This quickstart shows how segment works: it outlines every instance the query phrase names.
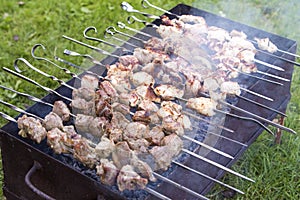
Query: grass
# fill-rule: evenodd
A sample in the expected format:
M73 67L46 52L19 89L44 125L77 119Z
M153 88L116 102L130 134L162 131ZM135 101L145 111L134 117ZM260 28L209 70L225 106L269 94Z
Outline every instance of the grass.
M0 63L2 67L12 68L14 60L19 57L23 57L27 59L35 66L65 80L70 78L44 62L34 60L29 53L35 43L43 43L47 49L45 53L40 50L36 54L52 59L53 54L81 65L82 59L65 57L62 53L65 48L77 51L81 53L92 53L89 49L74 44L61 38L63 34L82 40L82 31L88 26L94 25L98 30L97 36L100 37L107 26L114 25L119 21L124 22L129 14L122 11L119 5L121 1L114 0L108 1L79 0L74 5L74 1L68 0L63 1L57 0L29 0L24 2L13 0L0 0L0 34L2 38L0 45ZM255 183L243 181L233 176L225 176L224 181L229 184L235 186L244 191L246 195L235 195L233 199L300 199L300 177L299 173L300 163L300 139L299 135L284 134L281 145L273 145L274 138L265 133L261 135L258 139L247 151L243 156L232 168L237 171L255 179ZM299 21L299 15L300 3L295 0L281 1L277 0L271 1L256 1L245 0L239 1L205 0L195 2L188 0L184 3L218 14L243 23L296 40L300 42ZM300 92L298 88L300 84L300 69L295 69L291 90L292 98L287 111L288 117L284 124L300 133L299 116L300 103L299 99ZM0 70L0 83L18 90L32 94L38 97L43 97L46 93L39 89ZM6 91L0 91L0 99L10 102L22 108L29 106L33 103ZM55 83L28 70L23 73L52 88L58 87ZM225 199L227 194L224 188L216 187L208 196L213 199ZM181 2L177 0L170 2L166 0L162 1L152 0L153 4L169 9ZM0 105L0 110L13 116L17 113ZM140 9L140 0L131 0L130 3ZM133 28L142 28L141 24L135 23ZM159 12L150 9L149 12L160 14ZM1 119L0 124L4 125L6 121ZM91 63L82 63L86 66L91 66ZM4 181L2 174L0 180Z

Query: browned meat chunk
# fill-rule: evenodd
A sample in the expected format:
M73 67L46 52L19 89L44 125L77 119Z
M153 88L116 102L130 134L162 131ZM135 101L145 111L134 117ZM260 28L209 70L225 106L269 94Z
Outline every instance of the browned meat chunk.
M104 90L109 97L111 98L111 102L115 102L117 100L118 94L116 90L113 86L109 81L102 81L100 84L100 88Z
M173 134L166 136L162 139L161 144L161 145L166 146L170 147L169 148L169 153L171 153L173 157L174 156L175 156L179 154L183 147L183 142L178 135L174 134Z
M134 66L139 64L139 60L133 55L124 55L126 56L121 56L119 59L119 61L122 65L127 66L131 65Z
M119 171L113 163L114 162L107 160L109 159L101 159L100 161L100 165L96 165L97 175L99 175L102 183L106 185L114 185L115 182Z
M47 141L48 145L52 148L54 152L58 154L65 153L70 153L70 147L66 146L64 142L68 140L68 137L66 133L57 128L51 129L53 130L48 131L47 136Z
M109 122L105 117L95 117L94 119L89 122L89 133L90 133L95 136L99 138L106 133L106 127Z
M129 164L132 157L132 151L128 145L127 142L123 141L122 142L118 142L115 146L115 151L112 152L112 159L114 163L117 167L119 169L120 169L124 166Z
M87 87L81 87L77 89L75 89L73 90L72 95L73 100L78 99L83 99L89 102L90 101L95 101L95 90L91 88Z
M100 141L95 148L95 152L98 158L105 158L109 157L114 150L115 148L115 144L111 140L104 136L102 136Z
M157 126L156 126L152 128L149 133L150 139L152 143L156 145L160 145L161 141L165 135L164 132L163 132L161 127Z
M33 140L39 143L46 137L47 133L46 129L44 128L39 120L32 117L28 117L27 115L23 115L22 117L18 118L17 122L18 124L18 128L20 129L19 134L20 135L23 137L28 137Z
M53 107L52 112L56 113L59 117L60 116L63 121L69 121L70 117L70 111L66 104L62 101L55 101Z
M129 190L144 189L148 182L149 181L145 178L143 178L136 173L131 165L126 165L122 167L117 178L117 184L120 191L124 191L125 189Z
M76 130L80 133L88 133L89 131L89 126L90 122L95 118L92 116L85 115L81 114L78 114L76 117L75 124Z
M154 158L155 160L156 168L155 166L155 171L158 170L162 169L163 170L167 170L170 165L172 161L173 157L172 153L170 152L169 151L170 148L167 146L155 146L150 150L149 151Z
M220 87L221 92L226 93L224 94L235 95L240 95L241 93L240 87L238 83L237 82L229 81L225 81L227 82L223 82Z
M95 104L95 102L93 101L87 101L84 99L78 98L73 100L71 104L72 108L72 112L75 114L82 114L94 116L96 115Z
M217 104L215 101L210 98L200 97L196 98L192 98L188 99L188 101L186 105L187 107L195 110L201 114L208 116L213 116L215 113L215 111Z
M151 85L148 85L144 84L139 86L133 91L132 92L132 93L136 93L141 99L145 99L155 102L159 103L160 101L161 103L161 99L155 94L154 90Z
M141 111L136 111L132 117L133 122L134 121L143 123L148 124L151 122L151 112L143 110L139 110Z
M150 144L146 139L142 138L138 139L128 139L127 141L131 149L137 151L137 152L141 152L146 153L148 148Z
M148 138L149 136L149 127L141 123L137 122L130 122L126 127L123 134L124 140L134 139L133 140L144 138Z
M81 87L85 88L83 87L89 88L93 90L96 90L94 89L98 88L99 81L97 77L90 75L84 75L81 79Z
M137 173L141 175L141 176L149 179L150 181L155 182L156 180L155 175L154 177L153 172L150 166L145 162L141 160L134 154L132 159L131 160L130 164L133 166Z
M137 72L132 75L131 79L132 83L135 87L139 86L143 84L149 85L151 85L149 84L154 85L155 81L153 77L149 74L145 72L142 71L138 72Z
M176 133L178 135L182 136L184 133L184 129L182 121L177 120L179 119L175 119L170 115L165 117L164 117L162 121L162 127L165 132L169 134L172 133Z
M61 118L55 113L54 112L50 112L45 118L43 124L47 131L52 130L50 129L57 128L62 129L63 127L63 123Z
M85 139L83 138L75 144L73 148L74 152L73 154L75 158L79 160L81 162L88 167L93 168L95 165L97 161L97 157L94 148L90 147L88 141Z
M184 91L177 88L172 85L162 85L158 86L154 89L154 93L158 96L165 100L173 100L177 97L179 98L183 97L184 93Z

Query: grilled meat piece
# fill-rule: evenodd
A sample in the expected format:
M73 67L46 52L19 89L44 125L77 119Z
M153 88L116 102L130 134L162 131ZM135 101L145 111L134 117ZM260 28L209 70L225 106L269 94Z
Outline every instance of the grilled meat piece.
M70 111L66 104L62 101L55 101L53 105L53 107L52 112L56 113L59 117L60 116L63 121L69 121L70 117Z
M117 178L117 184L120 191L124 191L125 189L129 190L144 189L146 186L148 182L149 181L145 178L143 178L136 173L131 165L126 165L122 167Z
M142 71L134 73L132 77L131 78L132 84L136 87L137 87L143 84L150 85L154 85L155 81L153 77L149 74L145 72Z
M94 148L90 147L88 141L84 138L83 138L77 142L74 146L73 148L74 152L73 154L76 159L77 159L85 165L90 168L93 168L95 165L97 161L97 156Z
M136 111L132 117L132 119L133 121L142 123L147 124L151 123L151 112L143 110L138 110L140 111Z
M138 139L128 139L127 142L130 148L135 151L141 153L147 153L147 150L150 144L146 139L142 138Z
M20 130L18 134L25 138L28 137L33 140L39 143L46 137L47 133L46 129L43 127L41 122L37 119L32 117L28 117L27 115L23 115L22 117L19 117L17 121L18 127Z
M153 172L150 166L145 162L141 160L134 154L130 162L130 165L134 167L135 171L143 177L148 178L150 181L155 182L156 180L155 175L154 177Z
M95 148L95 152L97 156L99 159L104 158L108 158L114 150L115 149L115 145L112 140L108 139L106 136L102 136L100 141Z
M72 92L72 96L73 100L79 99L83 99L89 102L90 101L95 101L95 89L94 89L87 87L81 87L77 89L74 89Z
M115 143L117 143L123 141L123 130L119 128L111 128L113 129L109 129L108 134L109 132L109 139Z
M115 165L114 165L112 161L110 161L107 159L101 159L100 161L100 165L97 165L96 168L97 172L96 172L100 177L101 182L106 185L110 185L110 186L114 185L115 182L117 178L119 171Z
M162 146L168 146L169 148L169 153L171 153L173 157L174 156L175 156L179 154L183 147L183 142L178 135L174 134L173 134L165 136L162 140L161 143Z
M164 117L162 121L162 127L166 134L167 133L176 133L178 135L182 136L184 133L184 129L183 125L182 120L179 121L178 119L174 119L173 116L169 115L169 116Z
M58 154L65 153L70 153L70 147L68 147L65 143L65 141L68 141L68 137L66 133L57 128L53 128L47 132L47 144L52 148L54 152Z
M161 103L161 107L157 113L159 117L163 119L164 118L168 116L172 116L174 120L175 119L176 119L181 115L182 107L180 105L175 103L171 101L164 101Z
M195 110L199 113L203 115L209 116L213 116L215 113L215 111L217 104L213 99L209 98L201 97L197 97L199 98L192 98L188 99L188 101L186 105L187 107Z
M140 102L140 100L141 100L139 95L134 91L133 91L129 93L121 93L119 96L119 102L125 105L128 105L132 107L136 107Z
M111 122L110 130L111 129L117 128L124 129L125 129L130 122L122 113L118 112L114 112L113 115Z
M119 112L123 114L124 115L126 115L130 113L130 107L127 105L120 103L116 102L111 105L113 112L114 115L114 112Z
M199 24L204 26L205 25L206 27L206 21L203 17L199 16L191 15L181 15L179 18L179 20L185 23L192 24Z
M154 157L156 166L154 171L162 169L163 170L167 170L171 163L173 158L173 154L170 152L168 151L171 149L167 146L154 146L150 151L149 149L150 154Z
M79 133L88 133L89 131L89 125L92 120L93 122L94 117L92 116L81 114L77 114L75 121L75 125L76 129Z
M271 53L275 53L278 49L276 45L275 44L271 42L269 38L263 38L261 39L257 38L253 38L255 39L257 43L259 48L263 50L265 50Z
M61 118L56 113L52 112L50 112L45 118L43 122L43 125L46 129L48 131L54 128L57 128L62 129L63 127L63 123Z
M103 136L106 132L106 127L109 122L105 117L97 117L93 118L93 120L89 121L88 126L89 131L88 132L95 136L99 138Z
M161 101L161 99L155 94L154 90L151 85L148 85L144 84L139 86L134 90L133 89L132 93L136 93L140 98L141 99L145 99L155 102L160 103Z
M170 134L172 135L165 136L161 142L161 145L163 146L155 146L150 150L149 151L154 158L155 160L156 166L155 170L161 170L159 169L166 170L167 170L171 163L174 157L178 155L182 149L183 147L183 143L181 139L175 134Z
M84 88L89 88L93 90L96 90L94 89L98 88L99 81L98 78L92 75L84 75L81 79L81 87Z
M133 55L123 55L125 56L120 56L119 61L122 65L127 66L131 65L133 67L139 64L139 60Z
M111 104L106 101L105 101L101 99L99 99L96 103L95 108L96 116L103 117L108 118L106 119L111 119L112 115L112 109Z
M93 101L85 101L87 100L80 98L76 98L78 99L73 99L72 103L71 104L72 108L72 112L77 115L77 114L81 114L95 116L96 114L95 106L95 102Z
M138 106L139 109L152 112L157 112L159 109L157 105L151 101L146 99L145 99L141 101Z
M149 127L141 123L137 122L130 122L126 127L123 134L124 140L134 139L133 140L144 138L148 138L149 136Z
M157 86L154 90L154 93L158 96L162 98L164 100L173 100L177 97L182 98L184 94L184 91L177 88L172 85L159 85L161 86Z
M163 131L162 132L162 127L158 126L156 126L152 128L149 133L150 141L153 143L151 144L157 145L159 146L161 142L161 141L165 135Z
M221 92L231 95L240 95L241 93L240 87L238 83L237 82L229 81L225 81L227 82L223 82L220 87Z
M73 147L77 142L81 140L82 137L76 132L74 126L72 125L68 126L64 126L63 128L63 132L67 135L66 140L63 141L65 145L69 147Z
M117 91L123 93L121 92L126 92L131 91L131 85L129 79L132 75L132 69L127 67L127 68L120 63L117 63L113 65L107 65L107 75L106 77L111 80L111 83L115 89Z
M114 163L117 167L119 169L120 169L124 166L130 164L130 160L132 157L132 153L133 153L128 144L126 141L121 141L123 142L118 142L115 146L115 151L112 152L112 159Z
M106 93L111 99L110 103L111 102L115 102L117 100L118 94L116 90L113 86L109 81L102 81L100 84L100 88L104 90Z

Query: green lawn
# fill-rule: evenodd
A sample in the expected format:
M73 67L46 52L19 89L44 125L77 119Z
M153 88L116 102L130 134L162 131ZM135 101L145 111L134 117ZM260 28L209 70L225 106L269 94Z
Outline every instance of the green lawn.
M0 0L0 33L1 37L0 48L0 61L1 67L12 68L14 60L19 57L23 57L27 59L34 65L65 80L69 80L69 76L63 74L50 65L34 60L29 53L35 43L43 43L47 49L44 54L40 48L37 54L52 59L54 54L78 64L83 62L78 58L68 58L62 53L65 48L91 54L91 50L62 39L63 34L82 40L82 31L88 26L94 25L98 30L97 36L102 38L104 29L110 25L114 25L119 21L124 22L129 14L121 10L119 5L121 1L112 0L104 1L80 0L76 2L69 0L30 0L22 2L15 0ZM246 193L245 195L235 195L233 199L300 199L300 176L299 172L300 166L300 136L284 133L282 145L273 145L274 138L265 132L258 139L247 151L233 168L237 171L256 180L255 184L243 181L233 176L224 176L224 182L237 187ZM221 0L201 0L194 3L190 0L186 0L185 4L191 5L267 31L281 35L300 42L300 2L296 0L281 1L277 0L270 1L266 0L261 1L255 0L235 0L231 1ZM300 103L299 99L300 92L298 88L300 84L300 71L296 66L292 84L292 98L287 111L288 117L284 124L300 133L299 116ZM43 97L45 92L0 70L0 83L18 90L33 94L38 97ZM23 108L25 108L33 103L1 89L0 99L8 101ZM49 87L54 88L58 85L29 71L24 73ZM153 4L169 9L182 1L165 1L152 0ZM209 196L212 199L224 199L224 188L216 187ZM18 114L1 105L0 110L13 116ZM140 0L130 0L131 4L140 9ZM134 24L134 28L141 28L142 24ZM0 125L4 125L6 121L1 118ZM150 13L161 14L160 12L149 10ZM0 179L3 180L3 174Z

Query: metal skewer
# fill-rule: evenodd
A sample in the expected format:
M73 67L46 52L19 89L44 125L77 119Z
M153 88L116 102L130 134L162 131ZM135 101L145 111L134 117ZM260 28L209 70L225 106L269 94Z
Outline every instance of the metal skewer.
M63 81L52 75L50 75L36 68L29 63L26 59L22 58L17 58L14 63L14 67L15 69L18 73L22 73L22 70L20 70L17 63L19 62L17 61L21 61L25 63L25 65L37 72L44 76L53 80L59 83L59 84L69 88L73 90L75 88L67 84Z
M207 175L197 171L176 161L171 161L175 164L180 166L192 172L202 176L219 184L234 190L242 194L244 194L243 192L231 186L211 177ZM205 199L208 199L202 195L197 193L182 185L173 181L154 172L153 173L154 175L158 177L158 178L175 186L182 190L183 190L195 196ZM45 120L33 114L27 112L13 105L8 103L1 100L0 99L0 103L1 103L9 107L14 110L27 115L38 119L42 121L44 121ZM158 197L162 199L169 199L169 198L147 187L146 186L145 190ZM17 122L14 118L13 118L8 115L1 112L0 111L0 115L4 118L12 122L18 123ZM225 167L222 167L222 169L234 174L242 178L245 178L245 176L244 176ZM193 156L198 155L188 150L184 149L183 148L183 152L187 153ZM219 164L215 163L214 161L210 161L209 163L218 167L220 167ZM246 178L246 180L254 181L253 180L246 177ZM70 150L71 154L73 151L71 148ZM199 156L200 159L203 156Z
M156 19L160 19L160 17L153 15L148 13L142 12L133 8L133 6L132 6L128 3L126 2L122 2L121 5L122 9L128 12L142 14L144 16L145 16L149 18Z
M178 20L180 17L181 16L170 12L166 10L156 6L152 4L147 0L142 0L141 3L144 8L146 8L151 7L155 9L163 12L167 14L175 16ZM297 66L300 66L300 63L295 62L291 60L281 57L263 50L257 49L260 52L268 55L288 62L293 64ZM277 49L277 52L280 52L289 55L299 58L300 58L300 55L295 54L290 52L279 49ZM253 40L247 39L249 41L255 44L257 44L257 42ZM283 70L281 69L277 69L281 71Z
M47 92L50 93L54 94L70 102L72 102L72 99L66 97L60 94L54 90L51 89L38 83L35 81L21 74L9 69L5 67L1 68L5 71L10 73L14 75L31 83L41 88Z

